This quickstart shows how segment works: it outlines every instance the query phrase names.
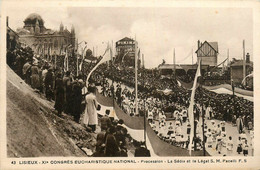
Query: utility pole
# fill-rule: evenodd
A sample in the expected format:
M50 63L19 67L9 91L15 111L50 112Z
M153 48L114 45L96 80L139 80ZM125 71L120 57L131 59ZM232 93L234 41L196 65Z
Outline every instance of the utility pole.
M205 145L205 112L204 105L201 97L202 105L202 125L203 139L203 155L206 156ZM201 83L203 81L203 77L201 77ZM202 86L200 83L201 89L202 91Z
M243 80L246 76L246 67L245 54L245 40L243 40Z
M93 45L93 52L92 53L94 57L95 55L95 50Z
M203 155L206 156L205 145L205 131L204 133L205 129L205 112L204 105L202 97L200 100L201 102L202 122L202 128L203 140L202 138L203 144ZM202 67L203 69L202 65L202 61L201 59L200 63L197 63L201 65L200 69L201 75L199 83L199 85L201 93L203 93L202 89L203 90L202 86L204 79L203 80Z
M175 80L176 78L176 64L175 51L175 47L173 53L174 66L174 70Z
M111 49L111 62L113 62L113 55L114 57L113 50L113 42L112 40L110 51Z
M94 57L98 57L98 46L96 46L96 56Z
M227 65L229 65L229 60L230 62L229 57L229 48L227 51L227 58L228 62L227 60Z
M192 66L193 64L193 48L192 50Z
M138 50L136 38L135 39L135 99L136 115L139 115L138 110L138 81L137 83L138 79L137 80L138 72Z
M113 110L115 106L115 97L114 92L115 94L114 81L114 76L113 72L114 70L113 66L113 62L114 61L110 60L111 61L110 70L111 68L112 78L112 87L111 85L112 90L111 88L113 103ZM112 60L112 54L111 47L109 53L110 51L110 56ZM107 43L110 48L109 42L107 42Z
M146 98L144 98L144 137L145 147L146 145L146 112L147 114L145 106ZM145 71L144 60L144 54L142 54L142 58L143 68L143 76L142 74L143 78L143 81L142 82L144 88L144 80L145 76L144 75Z
M78 38L77 40L76 44L77 42L77 46L76 49L77 47L76 55L76 59L77 63L76 64L77 67L76 72L77 70L76 74L78 77L79 73L79 68L78 57L78 53L79 47Z

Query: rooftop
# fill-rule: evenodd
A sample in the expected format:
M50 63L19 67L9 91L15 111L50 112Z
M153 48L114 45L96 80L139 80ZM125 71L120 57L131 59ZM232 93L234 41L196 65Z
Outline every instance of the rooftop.
M212 47L212 49L216 51L218 54L218 42L211 42L203 41L205 42L200 45L200 47L194 52L196 53L203 47L205 43L209 44L210 47Z
M243 66L243 60L235 60L232 64L231 62L231 67L242 66ZM250 63L246 63L246 65L253 67L253 63L251 60Z
M122 41L135 41L133 39L126 37L122 39L117 42Z
M27 16L27 17L24 21L25 24L36 24L37 19L39 23L39 25L44 25L44 21L40 15L36 13L31 13L31 14Z

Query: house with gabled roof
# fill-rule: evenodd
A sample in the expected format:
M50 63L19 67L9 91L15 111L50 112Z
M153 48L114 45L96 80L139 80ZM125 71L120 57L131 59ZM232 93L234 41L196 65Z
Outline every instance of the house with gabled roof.
M213 66L217 66L218 49L218 42L210 42L204 41L204 43L200 43L200 41L198 41L198 48L195 53L197 54L197 62L199 58L200 59L202 60L202 64L205 65Z

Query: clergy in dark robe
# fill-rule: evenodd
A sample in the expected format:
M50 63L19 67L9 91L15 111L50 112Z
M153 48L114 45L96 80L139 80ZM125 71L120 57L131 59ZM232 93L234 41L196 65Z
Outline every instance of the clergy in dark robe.
M73 97L72 103L73 107L72 107L74 119L75 122L79 123L81 111L82 109L81 110L82 96L82 90L80 82L77 80L76 79L73 83L72 88L72 99Z
M244 125L243 120L241 116L239 116L236 121L237 129L239 134L240 134L244 131L243 130Z
M71 108L72 100L72 78L70 74L70 71L67 71L63 79L64 88L65 94L65 104L66 102L65 110L64 112L68 114L71 114L72 112L72 106Z
M58 115L61 116L62 110L63 112L64 104L64 90L62 77L61 73L58 73L57 76L55 83L55 110L59 111L58 112Z

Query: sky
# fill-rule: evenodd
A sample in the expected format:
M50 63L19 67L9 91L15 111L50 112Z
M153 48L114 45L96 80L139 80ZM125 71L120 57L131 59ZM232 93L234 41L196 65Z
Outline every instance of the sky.
M150 7L142 7L138 8L134 7L56 7L54 8L50 7L46 8L40 7L23 7L17 8L14 6L9 9L7 13L9 17L9 26L15 30L24 25L23 21L30 13L37 13L42 16L46 27L57 31L61 22L70 30L72 25L75 27L76 36L79 42L85 40L91 50L95 47L95 52L99 55L103 54L105 50L107 42L113 43L125 37L136 38L141 52L144 56L145 67L150 68L157 67L164 59L168 65L173 63L173 51L175 48L176 63L181 64L192 64L192 50L193 52L193 62L196 62L197 41L218 42L219 53L218 58L218 64L227 57L227 51L229 48L229 59L233 58L242 59L243 53L242 43L245 39L245 50L251 54L251 61L253 58L253 14L251 9L247 8L184 8L162 7L158 8Z

